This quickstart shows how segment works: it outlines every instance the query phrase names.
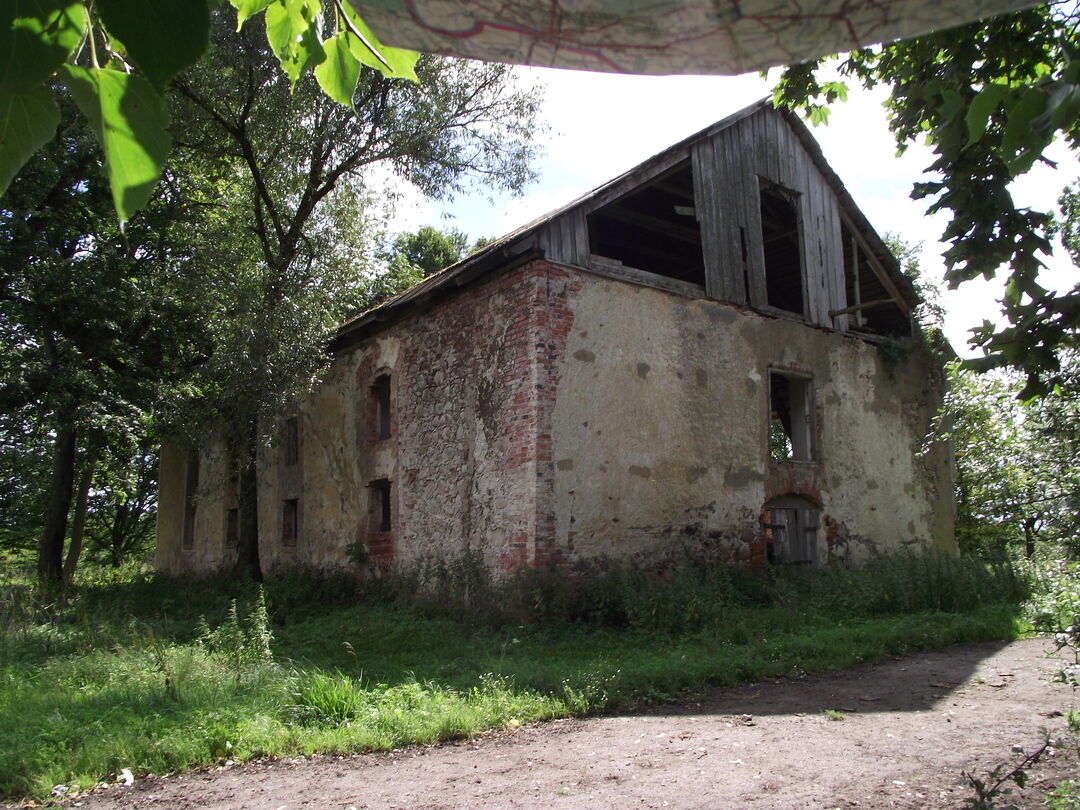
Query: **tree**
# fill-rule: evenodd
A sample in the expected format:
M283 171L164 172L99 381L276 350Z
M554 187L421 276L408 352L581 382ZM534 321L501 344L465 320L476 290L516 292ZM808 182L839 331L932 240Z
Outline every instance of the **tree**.
M468 250L468 236L457 228L443 232L431 226L423 226L415 232L407 232L397 235L387 256L390 264L399 263L407 264L419 270L422 276L429 276L461 259Z
M1023 404L1016 397L1024 382L1017 373L998 370L977 374L953 364L946 407L951 426L950 433L956 451L957 538L963 551L986 551L1011 545L1022 547L1030 557L1038 540L1064 544L1077 551L1076 537L1080 524L1080 380L1080 357L1071 351L1064 354L1062 374L1065 383L1043 397Z
M97 450L117 437L144 432L144 415L200 356L188 276L180 272L184 257L174 238L184 230L166 227L184 214L184 202L164 186L143 214L131 220L125 234L116 227L108 186L99 172L101 152L69 100L61 97L62 119L59 136L20 173L0 201L0 328L6 343L0 362L0 427L2 431L5 486L12 497L24 498L40 516L36 522L24 513L22 527L4 527L25 537L28 523L38 530L38 571L42 581L61 581L64 544L78 470L88 468ZM41 482L38 492L27 492L27 480Z
M417 83L388 78L371 69L360 72L350 108L326 98L310 75L291 82L283 76L255 24L236 32L235 19L223 12L217 15L208 58L174 82L177 155L205 185L201 197L209 203L198 237L201 262L218 274L219 294L204 314L214 347L197 383L201 395L178 420L194 435L204 435L210 424L224 437L239 470L240 566L260 577L256 464L258 449L270 439L282 409L303 395L327 360L322 347L345 313L364 302L372 258L356 246L375 245L372 203L363 181L366 168L381 163L431 197L447 197L475 180L500 189L518 190L529 180L538 98L534 92L516 89L509 67L425 57L416 63Z
M900 150L921 137L932 147L937 158L926 170L939 178L914 185L913 198L931 200L929 212L948 211L951 218L942 238L951 245L945 254L947 283L953 288L977 276L992 277L1003 267L1009 268L1003 306L1009 325L999 330L985 321L973 341L986 352L979 368L1013 366L1026 374L1025 398L1050 391L1060 379L1060 350L1072 342L1080 325L1080 286L1058 296L1039 285L1042 256L1051 252L1052 215L1015 206L1008 185L1029 170L1056 137L1064 138L1075 148L1080 137L1080 61L1076 61L1075 6L1053 3L917 38L851 52L837 65L841 76L870 88L881 83L892 88L887 107L890 125ZM846 96L846 84L822 78L826 59L786 67L774 92L777 102L804 110L815 124L827 119L828 105Z

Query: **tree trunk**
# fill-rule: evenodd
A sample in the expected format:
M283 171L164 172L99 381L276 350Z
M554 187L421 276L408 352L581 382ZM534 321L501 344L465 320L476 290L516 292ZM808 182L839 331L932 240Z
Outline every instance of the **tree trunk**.
M73 493L76 446L76 434L73 426L66 425L57 429L54 447L53 463L42 533L39 541L37 567L39 581L45 584L61 584L63 580L63 552L69 514Z
M256 582L263 581L259 550L257 459L258 438L256 421L252 420L247 427L243 445L237 454L239 470L238 493L239 527L237 569L247 574Z
M1023 527L1025 542L1025 553L1028 560L1034 555L1035 549L1035 534L1034 530L1036 518L1030 517L1023 520Z
M87 458L78 486L70 540L66 557L63 567L63 579L66 584L70 584L81 555L88 505L88 494L91 486L96 465L96 453L90 453Z

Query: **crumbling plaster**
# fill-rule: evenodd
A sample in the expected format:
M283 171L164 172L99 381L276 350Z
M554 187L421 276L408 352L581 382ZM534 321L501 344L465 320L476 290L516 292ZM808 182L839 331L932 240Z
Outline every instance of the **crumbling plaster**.
M822 530L818 532L818 560L864 557L870 549L952 547L951 482L948 447L938 446L916 458L940 401L940 371L922 352L912 351L890 370L877 346L863 340L716 302L582 274L582 282L570 305L574 321L566 347L552 428L554 442L556 542L579 556L661 555L688 543L733 558L750 558L761 535L761 509L767 499L792 492L802 493L822 507ZM770 366L812 375L816 416L816 449L814 462L773 462L768 455L768 373Z

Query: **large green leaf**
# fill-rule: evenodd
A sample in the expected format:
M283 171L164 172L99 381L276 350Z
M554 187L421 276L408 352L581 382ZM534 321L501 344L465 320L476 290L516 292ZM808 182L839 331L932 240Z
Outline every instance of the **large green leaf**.
M346 29L349 33L347 39L351 52L362 63L390 77L401 78L418 81L415 71L415 64L419 56L418 52L384 46L352 7L350 3L342 3L346 18Z
M20 94L0 89L0 194L4 193L14 176L32 155L36 151L53 137L60 120L60 113L49 89L42 85L30 87Z
M130 56L150 82L160 89L174 76L197 60L207 48L209 33L209 11L206 0L97 0L97 7L106 28L124 42Z
M69 0L1 0L0 5L0 88L13 92L21 92L31 86L45 81L55 72L81 40L86 23L85 10L82 3Z
M323 62L326 57L319 35L321 7L319 0L274 0L265 10L266 33L268 41L290 81L295 83L304 71Z
M316 67L314 72L319 85L327 95L344 106L353 108L353 96L358 82L361 64L350 50L344 38L346 31L340 31L334 37L323 41L322 45L326 54L326 60Z
M966 114L966 122L968 130L968 143L978 141L986 131L991 115L995 112L1009 91L1005 84L992 83L987 85L972 99Z
M237 30L240 30L246 20L262 12L273 0L230 0L231 4L237 12Z
M159 178L170 147L170 139L167 133L168 114L162 97L149 82L141 77L109 69L90 69L64 64L62 74L66 86L78 106L90 123L103 149L114 203L119 219L123 222L146 204Z

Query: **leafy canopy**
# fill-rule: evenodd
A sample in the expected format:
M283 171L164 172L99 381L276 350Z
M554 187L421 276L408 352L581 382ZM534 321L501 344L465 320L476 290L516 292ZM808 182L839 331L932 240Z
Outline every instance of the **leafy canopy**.
M164 92L171 80L203 56L209 41L211 10L208 0L155 0L151 3L122 0L6 0L0 7L0 172L0 196L30 157L53 138L61 119L54 92L58 83L65 87L91 125L103 151L116 213L122 223L148 203L171 148ZM238 25L257 15L264 15L266 38L288 79L295 84L305 73L312 70L323 92L342 105L351 108L362 65L373 68L386 76L415 80L416 53L382 46L353 8L340 0L258 0L229 0L238 13Z
M841 77L871 87L881 84L892 88L886 107L899 150L923 138L937 157L926 171L936 179L915 184L911 197L930 200L929 212L947 211L951 217L942 239L951 245L945 254L947 283L953 288L979 276L991 279L1003 266L1009 269L1002 307L1010 325L997 331L988 320L976 331L972 342L986 351L980 367L1013 366L1027 374L1024 398L1049 391L1060 379L1060 349L1074 342L1080 322L1080 286L1058 295L1038 283L1044 256L1051 252L1052 215L1016 206L1009 187L1038 161L1049 162L1044 154L1054 139L1063 138L1075 149L1080 137L1080 67L1075 30L1075 6L1051 3L978 23L850 53L837 65ZM775 90L775 101L801 110L816 124L828 119L828 105L846 96L846 83L824 78L832 69L828 59L786 67Z

